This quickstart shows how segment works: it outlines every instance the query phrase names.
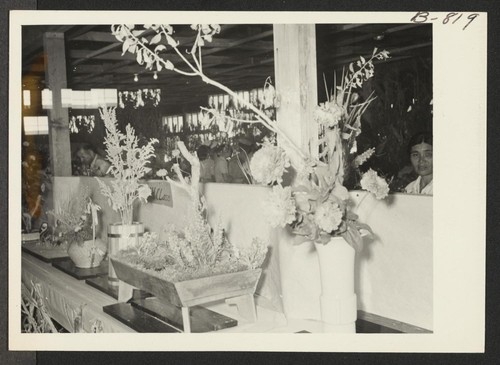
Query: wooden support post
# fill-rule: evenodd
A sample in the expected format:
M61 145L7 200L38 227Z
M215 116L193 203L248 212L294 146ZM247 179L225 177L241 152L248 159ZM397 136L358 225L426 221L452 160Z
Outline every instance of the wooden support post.
M189 307L182 306L181 309L183 323L183 327L184 333L191 333L191 325L190 320Z
M67 88L64 33L44 33L44 49L46 57L45 68L46 78L48 88L52 91L52 109L49 110L49 138L51 165L53 176L71 176L71 153L69 133L69 120L67 108L62 108L61 99L61 89Z
M133 293L134 287L125 282L121 280L119 280L118 285L118 301L121 302L126 302L133 297Z
M274 44L275 80L277 92L280 98L280 106L277 111L277 123L301 149L312 156L317 157L318 130L316 124L313 120L313 113L318 101L317 91L316 37L314 24L274 24L273 28Z
M257 321L257 318L255 305L254 298L253 294L246 294L244 295L226 299L225 302L229 305L237 305L238 313L244 318L250 322L253 323Z

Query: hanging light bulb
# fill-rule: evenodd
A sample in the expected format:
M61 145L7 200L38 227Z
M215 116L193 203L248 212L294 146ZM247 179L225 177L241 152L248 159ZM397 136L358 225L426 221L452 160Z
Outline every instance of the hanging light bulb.
M157 72L155 70L153 77L156 81L158 78Z
M138 74L134 74L134 81L137 82L138 82Z

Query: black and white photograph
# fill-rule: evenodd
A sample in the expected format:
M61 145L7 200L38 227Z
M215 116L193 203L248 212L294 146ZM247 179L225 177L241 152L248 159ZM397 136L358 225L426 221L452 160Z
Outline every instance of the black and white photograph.
M484 345L484 221L486 154L486 14L478 12L320 13L87 12L15 11L10 15L9 170L9 349L14 350L100 350L110 340L116 350L173 351L189 350L406 352L435 351L479 352ZM467 185L467 196L453 194ZM477 239L471 251L470 238Z

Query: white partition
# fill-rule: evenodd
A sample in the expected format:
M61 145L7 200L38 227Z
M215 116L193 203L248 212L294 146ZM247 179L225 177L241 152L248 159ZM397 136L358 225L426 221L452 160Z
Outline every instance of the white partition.
M363 250L356 255L356 292L358 296L358 309L384 317L427 329L433 330L433 284L432 197L403 194L392 194L387 200L379 201L364 192L351 192L351 197L356 204L354 208L363 223L368 223L376 235L372 238L365 238ZM298 246L290 246L290 238L283 235L279 246L280 250L281 278L285 314L290 317L301 318L320 319L319 297L320 293L320 279L316 253L313 245L305 244Z
M351 192L353 200L361 203L356 209L362 222L370 224L376 235L375 239L365 239L363 251L357 255L356 268L356 282L358 298L358 308L367 312L432 330L433 326L432 295L433 288L432 231L432 197L395 194L385 201L377 201L365 193ZM209 183L202 186L207 202L209 219L212 223L220 218L232 243L239 246L247 246L255 236L268 240L270 253L265 263L263 276L257 291L259 303L273 309L285 312L288 317L319 319L319 299L320 291L318 263L314 247L310 244L292 245L293 239L283 230L271 229L264 216L262 204L270 188L246 185ZM172 186L172 206L151 203L138 207L135 219L144 222L146 230L161 232L163 224L170 223L181 226L187 223L185 215L188 197L185 192ZM96 202L103 207L101 236L106 237L106 224L117 221L118 215L107 205L107 200L100 193L95 178L79 177L56 177L54 183L54 196L63 196L64 191L72 191L88 186Z

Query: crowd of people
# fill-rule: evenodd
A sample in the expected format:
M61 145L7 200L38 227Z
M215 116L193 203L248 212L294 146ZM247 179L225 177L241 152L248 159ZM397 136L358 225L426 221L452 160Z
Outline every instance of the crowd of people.
M231 142L213 142L201 145L195 150L200 161L200 181L204 183L210 182L225 183L251 184L252 180L249 165L250 160L258 146L256 142L246 137L241 137ZM393 190L413 194L433 195L433 183L432 132L421 132L414 135L408 143L408 154L410 163L407 169L403 169L396 178L401 187ZM105 176L109 174L110 163L90 144L86 144L77 149L75 154L73 175L98 176ZM177 164L185 177L190 175L190 165L181 155L177 154L160 168L166 170L169 176L175 180L176 176L172 169L173 164ZM155 171L152 171L147 178L156 178Z
M249 167L249 163L256 146L252 141L246 138L240 138L232 145L228 144L202 145L198 147L197 152L201 167L200 176L200 182L206 182L231 183L247 184L251 183L251 179Z

